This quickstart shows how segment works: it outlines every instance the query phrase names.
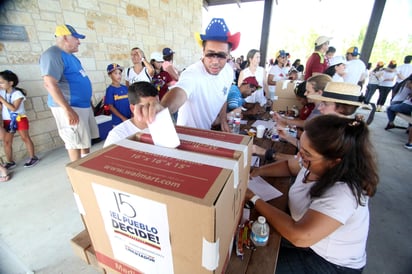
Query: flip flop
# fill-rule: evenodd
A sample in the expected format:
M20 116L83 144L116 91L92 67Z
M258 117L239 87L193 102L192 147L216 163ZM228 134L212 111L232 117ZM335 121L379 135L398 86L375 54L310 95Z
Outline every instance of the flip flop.
M0 175L0 182L5 182L9 180L10 178L10 176L8 175Z

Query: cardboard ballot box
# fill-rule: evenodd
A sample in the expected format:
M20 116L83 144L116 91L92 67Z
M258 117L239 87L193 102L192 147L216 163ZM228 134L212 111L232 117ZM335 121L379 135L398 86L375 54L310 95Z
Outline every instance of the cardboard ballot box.
M109 272L132 273L221 273L228 260L232 240L240 216L244 193L247 187L247 180L243 178L239 171L239 160L174 149L163 148L130 140L124 140L118 144L110 146L73 163L68 164L67 170L79 209L85 220L98 262Z
M182 126L175 126L180 140L180 144L177 149L186 151L190 151L203 154L237 160L238 164L235 169L239 169L239 180L246 180L246 182L239 182L243 185L247 183L249 177L253 140L250 136L227 133L219 131L206 130ZM130 141L131 140L154 144L148 129L129 137ZM245 195L242 192L242 197Z
M276 94L277 99L273 101L272 105L272 109L276 111L286 111L287 109L291 109L294 104L300 108L300 103L297 98L294 91L296 85L296 81L284 80L286 81L277 81L276 86Z

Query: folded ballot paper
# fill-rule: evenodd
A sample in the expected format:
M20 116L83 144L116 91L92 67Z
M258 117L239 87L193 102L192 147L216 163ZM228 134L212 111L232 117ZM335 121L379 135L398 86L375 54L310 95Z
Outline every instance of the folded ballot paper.
M257 176L250 179L249 182L248 188L261 198L262 200L267 201L279 197L283 195L280 191L271 185L261 177Z
M169 112L168 108L163 109L163 110L156 114L155 120L152 123L148 124L148 127L153 140L153 143L157 146L159 146L171 148L175 148L180 145L180 141L178 136L174 125Z

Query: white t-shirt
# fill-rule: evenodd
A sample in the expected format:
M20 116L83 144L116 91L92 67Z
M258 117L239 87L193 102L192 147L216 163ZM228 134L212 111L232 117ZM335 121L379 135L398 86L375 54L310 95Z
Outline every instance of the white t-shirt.
M408 77L412 74L412 64L404 64L397 67L397 71L399 75L400 73L404 78L404 79ZM397 77L397 81L398 83L402 81L402 79L398 78Z
M332 78L332 82L344 82L344 80L342 76L341 76L337 73L335 73Z
M310 197L310 189L316 182L303 183L304 174L306 169L302 167L294 183L289 190L289 206L292 218L296 221L301 219L308 209L314 210L326 215L336 220L342 224L339 228L323 239L311 246L311 249L326 260L337 265L356 269L364 267L366 263L366 244L369 227L369 220L368 197L363 195L363 202L366 206L359 206L348 185L342 182L337 182L320 197Z
M26 99L22 92L18 90L14 89L11 94L5 92L7 91L3 90L0 90L0 96L4 98L9 103L13 104L13 102L21 98L23 98L23 100L18 109L14 111L10 111L12 112L20 114L25 114L24 102ZM3 120L10 120L10 114L9 110L6 106L2 106L2 114Z
M379 81L379 86L386 87L392 87L395 85L396 81L396 77L397 73L396 70L391 71L386 69L383 69L379 74L378 79L379 77L380 83Z
M225 67L220 72L218 75L212 75L207 72L201 60L189 66L180 76L176 86L183 89L186 92L187 98L186 102L179 108L178 114L177 125L181 125L203 129L210 129L225 102L233 80L233 76L234 72L230 65L226 63Z
M391 102L402 102L407 99L411 96L412 96L412 90L405 85L404 85L392 99Z
M272 81L278 81L287 80L288 78L288 76L289 68L285 67L282 67L282 68L277 65L273 65L275 66L272 66L269 72L269 75L273 75ZM275 93L276 91L276 85L270 85L269 88L274 90Z
M151 78L148 72L146 67L143 67L139 74L136 73L133 66L131 66L125 70L125 80L129 82L129 84L132 84L139 81L151 82Z
M103 147L106 147L119 141L125 139L130 136L142 130L134 125L130 119L129 119L125 121L124 121L116 126L111 130L109 132L106 139L104 144Z
M251 72L249 67L248 67L243 70L243 79L240 80L242 80L246 78L254 75L259 84L262 88L258 89L244 100L248 103L258 103L262 106L266 104L267 100L264 93L264 89L263 91L265 77L266 77L264 68L259 66L256 69L255 75Z
M344 77L344 82L355 84L358 84L358 82L364 79L366 71L366 67L363 61L359 59L354 59L347 62L346 65L345 69L346 73Z

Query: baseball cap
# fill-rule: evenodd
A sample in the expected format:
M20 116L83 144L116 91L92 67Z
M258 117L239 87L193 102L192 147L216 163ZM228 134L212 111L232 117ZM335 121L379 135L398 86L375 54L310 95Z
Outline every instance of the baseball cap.
M315 40L315 46L319 46L331 40L334 37L320 36Z
M172 49L168 48L164 48L162 52L163 54L163 56L167 56L175 53Z
M87 36L77 33L77 32L71 25L65 24L67 25L60 25L56 26L55 35L55 37L58 37L66 35L71 35L76 38L81 39L83 39Z
M157 62L162 62L164 61L163 58L162 54L159 52L153 52L150 57L151 61L153 59Z
M360 53L358 47L350 47L347 51L347 53L353 55L353 56L357 56L361 54Z
M110 64L107 67L107 73L109 74L116 70L120 70L121 72L123 71L123 67L118 64L114 63Z
M246 78L242 81L242 85L245 84L250 84L255 86L257 88L255 89L260 89L261 87L254 76L251 76Z
M287 52L286 54L285 50L279 50L276 54L276 58L281 57L286 57L287 56Z

